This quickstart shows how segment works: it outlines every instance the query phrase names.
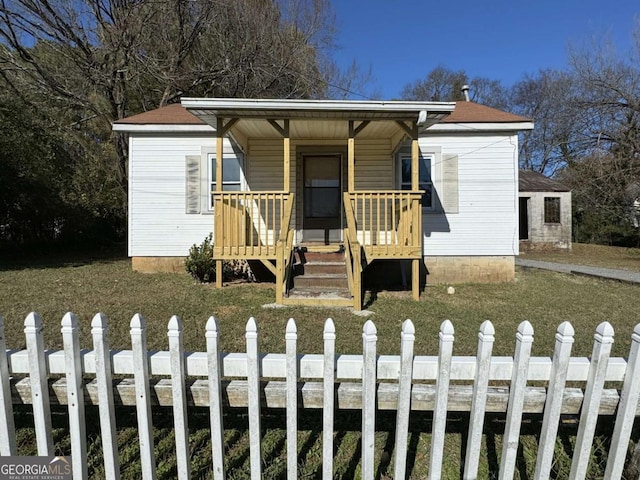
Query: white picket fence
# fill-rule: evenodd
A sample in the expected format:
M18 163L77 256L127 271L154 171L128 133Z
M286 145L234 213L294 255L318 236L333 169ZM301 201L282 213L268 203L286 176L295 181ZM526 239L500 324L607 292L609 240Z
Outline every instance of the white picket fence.
M640 412L639 325L634 329L628 360L609 357L614 333L608 322L597 327L591 359L570 356L575 331L567 321L558 327L553 358L530 356L534 331L529 322L523 322L517 330L514 357L493 357L494 328L488 320L479 327L477 357L453 357L454 327L448 320L441 323L439 356L414 356L415 327L409 319L402 324L400 356L376 355L377 328L368 320L363 327L363 355L335 355L335 327L332 319L325 321L323 354L297 355L297 325L291 318L286 327L286 354L259 354L257 322L251 317L246 326L246 353L220 353L218 322L212 316L205 325L207 352L184 353L182 343L183 327L179 317L172 317L168 325L169 351L148 352L144 319L136 314L130 322L132 350L110 350L106 315L98 314L91 321L94 350L79 350L79 319L70 312L62 318L63 351L45 351L42 318L33 312L24 321L27 350L6 350L3 320L0 316L0 349L8 354L0 356L0 455L17 454L12 403L25 403L33 406L38 455L53 455L50 404L67 404L74 479L87 478L84 402L98 404L106 478L120 478L115 419L114 394L123 405L136 405L143 479L156 479L151 410L153 404L173 406L178 479L189 479L190 470L187 416L188 403L209 407L214 479L224 479L223 401L233 407L248 407L251 479L261 479L261 408L286 408L288 478L297 479L297 418L301 408L323 408L323 479L332 479L334 451L333 440L335 407L362 410L361 478L374 479L374 436L377 410L397 410L393 478L406 478L408 429L412 411L433 411L432 433L429 471L431 480L441 478L447 411L469 411L470 418L463 479L477 478L485 412L507 412L499 479L514 478L522 413L543 413L543 419L534 478L550 478L556 438L561 414L580 414L570 479L585 479L598 415L616 415L605 479L621 479L634 419ZM606 382L623 382L621 391L604 388ZM580 382L584 389L565 387L566 382ZM528 382L544 382L544 386L528 386ZM150 383L150 377L169 376ZM130 376L113 382L113 376ZM496 381L510 386L493 386ZM186 377L202 377L187 382Z

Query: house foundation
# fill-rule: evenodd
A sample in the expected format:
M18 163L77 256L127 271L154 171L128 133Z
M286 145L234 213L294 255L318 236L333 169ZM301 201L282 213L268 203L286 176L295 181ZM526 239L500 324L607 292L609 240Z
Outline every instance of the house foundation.
M420 275L423 279L426 273L427 284L455 284L472 282L483 283L508 282L515 279L515 261L513 256L447 256L443 257L425 256L423 261L429 273L421 268ZM404 269L396 262L375 262L365 273L365 285L369 288L375 287L390 288L402 284L404 278L404 282L410 282L411 270L410 262L405 261ZM137 272L146 273L180 273L185 272L184 257L132 257L132 269Z
M132 270L137 272L146 273L186 273L185 266L185 257L132 257Z
M515 277L515 256L424 256L424 262L428 270L427 279L427 284L452 284L472 282L484 283L505 282L513 281Z

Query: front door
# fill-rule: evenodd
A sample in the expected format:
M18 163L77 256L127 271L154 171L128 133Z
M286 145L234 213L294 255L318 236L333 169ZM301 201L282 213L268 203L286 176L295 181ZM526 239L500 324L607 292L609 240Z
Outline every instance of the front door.
M321 242L328 243L341 241L342 225L342 206L341 155L335 154L328 155L304 155L303 160L303 212L303 242Z

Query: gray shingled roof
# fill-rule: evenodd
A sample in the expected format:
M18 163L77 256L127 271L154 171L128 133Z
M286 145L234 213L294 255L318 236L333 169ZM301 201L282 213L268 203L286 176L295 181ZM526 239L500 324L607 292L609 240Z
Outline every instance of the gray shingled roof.
M537 172L529 170L519 170L519 192L534 191L569 192L570 188L560 182L545 176Z

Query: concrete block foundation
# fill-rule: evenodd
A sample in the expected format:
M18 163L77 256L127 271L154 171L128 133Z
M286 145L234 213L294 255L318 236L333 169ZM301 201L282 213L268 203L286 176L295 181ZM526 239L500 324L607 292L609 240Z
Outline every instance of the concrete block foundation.
M132 257L132 270L137 272L146 273L186 273L184 262L186 257Z
M425 256L424 261L428 271L427 284L452 284L473 282L484 283L506 282L513 281L515 277L515 256L459 256L435 257Z

